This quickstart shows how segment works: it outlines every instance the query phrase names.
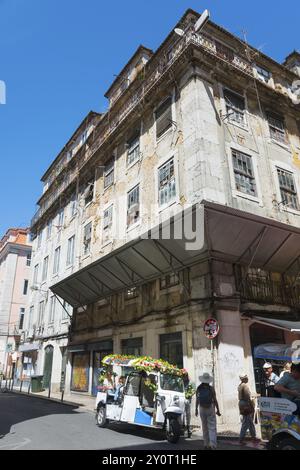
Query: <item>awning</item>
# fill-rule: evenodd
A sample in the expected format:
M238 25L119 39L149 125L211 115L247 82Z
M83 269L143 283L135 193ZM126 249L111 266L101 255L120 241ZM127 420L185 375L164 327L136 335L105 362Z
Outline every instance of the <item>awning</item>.
M168 220L134 240L127 243L120 248L105 256L51 287L52 292L66 301L75 308L93 303L113 294L141 285L170 273L182 270L186 267L198 262L205 253L204 242L204 207L200 205L188 209Z
M39 343L26 343L28 344L23 344L19 346L19 352L27 352L36 351L40 349L40 347Z
M249 265L266 270L283 273L289 271L294 267L298 272L300 264L296 267L297 262L300 255L300 229L287 224L282 223L270 218L266 218L240 210L212 203L204 202L205 210L205 219L207 223L207 243L210 248L210 253L213 258L231 262L233 263Z
M51 291L76 308L93 303L101 299L135 286L141 285L170 273L182 270L206 258L255 267L280 273L300 269L297 265L300 255L300 229L274 220L218 204L205 201L184 211L136 239L131 241L51 287ZM185 228L191 225L197 221L195 232L197 236L195 241L189 244L192 233L182 233L182 224Z
M300 333L300 321L293 321L287 320L275 319L268 317L267 317L254 316L250 318L257 323L262 324L267 326L271 326L277 328L294 333Z

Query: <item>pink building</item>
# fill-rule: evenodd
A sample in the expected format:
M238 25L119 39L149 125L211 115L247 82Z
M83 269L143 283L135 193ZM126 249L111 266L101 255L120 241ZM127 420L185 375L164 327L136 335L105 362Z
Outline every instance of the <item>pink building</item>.
M23 328L24 317L27 300L30 275L31 253L31 244L29 238L29 229L17 228L10 228L2 238L0 242L0 373L9 378L13 376L18 357L17 351Z

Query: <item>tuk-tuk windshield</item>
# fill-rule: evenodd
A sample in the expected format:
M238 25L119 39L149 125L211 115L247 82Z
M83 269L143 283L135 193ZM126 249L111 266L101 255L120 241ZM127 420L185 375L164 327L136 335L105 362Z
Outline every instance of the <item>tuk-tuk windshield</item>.
M183 393L184 391L184 385L182 377L170 374L161 374L160 377L160 386L162 390L180 392L178 393Z

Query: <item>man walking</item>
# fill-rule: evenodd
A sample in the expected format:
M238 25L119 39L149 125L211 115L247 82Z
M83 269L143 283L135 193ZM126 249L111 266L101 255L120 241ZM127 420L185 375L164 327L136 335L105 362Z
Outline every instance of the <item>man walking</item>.
M217 447L217 432L216 415L221 416L215 390L213 386L209 385L213 382L213 377L208 373L204 373L199 379L201 383L198 387L196 393L196 408L195 413L197 418L200 408L200 416L202 424L203 437L204 443L204 447L207 451L208 449L215 450Z
M256 431L255 426L253 421L254 413L254 407L253 402L251 396L251 392L248 383L249 380L247 374L240 374L240 380L241 382L238 388L239 408L240 414L242 417L242 423L239 440L240 444L244 444L245 438L248 430L253 441L259 441L256 437Z

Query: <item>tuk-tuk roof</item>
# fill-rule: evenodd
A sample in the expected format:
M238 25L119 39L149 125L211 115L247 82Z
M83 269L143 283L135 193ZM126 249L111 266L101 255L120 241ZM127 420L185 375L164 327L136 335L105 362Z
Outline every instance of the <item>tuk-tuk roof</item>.
M165 374L169 374L179 376L183 376L187 375L187 371L185 369L181 369L161 359L154 359L148 356L137 356L119 355L116 354L112 355L108 355L102 360L102 364L106 366L115 366L128 367L133 368L139 371L152 372L160 372Z

